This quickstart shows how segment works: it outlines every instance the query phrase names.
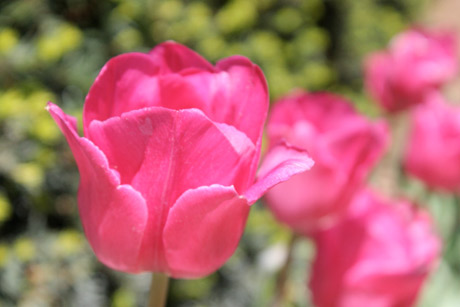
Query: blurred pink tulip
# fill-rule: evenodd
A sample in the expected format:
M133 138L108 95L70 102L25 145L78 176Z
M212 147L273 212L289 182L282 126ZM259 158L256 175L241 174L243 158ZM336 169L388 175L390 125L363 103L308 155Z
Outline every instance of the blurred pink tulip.
M291 227L297 232L307 234L316 228L326 226L345 211L350 199L354 193L363 183L366 177L385 149L389 139L387 126L382 122L372 123L356 112L348 101L338 96L327 93L310 93L299 92L281 99L274 106L268 124L268 133L270 146L276 146L280 141L284 140L293 145L307 150L315 161L313 168L308 172L293 176L290 180L276 186L266 194L266 203L278 219Z
M401 111L423 102L425 96L432 91L439 88L454 77L458 70L455 36L445 33L430 33L426 31L416 29L412 29L396 36L387 50L374 53L367 60L365 64L365 81L367 89L382 108L391 113Z
M112 59L104 66L86 98L83 114L84 138L78 135L75 119L65 114L55 105L49 103L48 109L66 137L77 162L81 176L78 197L79 210L85 232L97 257L109 267L126 272L157 271L166 273L174 277L195 278L210 274L221 266L233 253L243 232L249 208L268 188L311 167L312 161L306 153L285 145L280 145L269 153L255 181L256 172L259 161L262 131L268 108L268 96L266 82L260 69L246 58L235 56L219 61L215 67L190 49L173 42L166 42L153 49L149 54L135 53L123 54Z
M448 106L441 95L432 93L427 100L425 104L417 107L411 115L411 124L409 137L404 159L404 167L406 172L425 182L430 187L452 192L460 192L460 107Z
M378 307L413 306L423 283L436 264L441 251L441 241L433 232L431 219L426 212L405 201L388 201L380 198L370 191L362 191L354 199L346 217L331 228L318 233L314 236L317 252L313 265L309 287L316 307Z

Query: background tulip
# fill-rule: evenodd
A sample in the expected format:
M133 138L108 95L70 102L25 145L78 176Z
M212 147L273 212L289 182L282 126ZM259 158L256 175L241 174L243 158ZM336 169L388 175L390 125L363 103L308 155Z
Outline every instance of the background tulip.
M404 167L406 172L425 182L429 187L441 189L447 191L456 192L460 192L460 108L448 105L440 94L435 93L427 99L426 104L422 105L415 109L411 116L410 132L407 146L404 158Z
M365 83L368 90L381 107L388 112L396 112L404 110L414 105L422 103L426 95L439 88L454 77L457 71L456 44L454 35L446 33L433 33L419 29L411 29L396 36L387 50L374 53L369 56L365 64Z
M318 233L314 237L317 248L316 257L313 264L310 286L315 304L319 307L330 307L334 306L351 307L377 306L381 307L404 306L413 306L421 287L429 272L433 270L440 253L440 239L433 233L431 220L426 212L405 201L391 201L383 200L371 191L362 191L354 199L346 217L331 228Z
M238 56L223 59L213 66L196 53L177 43L166 42L153 49L149 54L135 53L124 54L111 59L102 69L86 98L83 115L84 137L78 137L75 119L65 114L56 106L50 103L48 109L66 137L79 167L81 177L78 195L79 210L85 232L96 255L105 264L115 269L130 272L152 271L166 273L174 277L196 278L206 275L219 268L233 253L243 232L250 205L271 186L311 167L312 162L306 153L283 145L276 148L267 156L268 165L263 165L255 183L262 133L268 106L267 86L261 70L246 58Z
M387 126L382 122L372 123L355 111L349 102L338 96L327 93L311 93L297 92L276 102L270 117L268 125L268 131L270 146L276 146L282 139L300 148L306 149L313 157L315 164L309 172L299 174L269 191L266 195L267 204L276 217L299 233L307 233L316 228L324 226L343 213L355 191L359 188L375 163L382 154L388 140Z

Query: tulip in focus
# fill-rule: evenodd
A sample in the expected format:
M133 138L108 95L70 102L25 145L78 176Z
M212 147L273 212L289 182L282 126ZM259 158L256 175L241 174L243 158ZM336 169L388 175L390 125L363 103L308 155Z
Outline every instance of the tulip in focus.
M149 54L137 53L124 54L111 59L102 69L87 95L83 112L84 137L79 137L75 118L65 115L57 105L49 103L48 110L66 137L78 165L80 176L78 196L79 211L85 233L97 257L105 264L114 269L133 273L145 271L161 272L177 278L197 278L211 273L220 267L233 253L243 232L250 206L270 187L310 168L313 163L306 153L286 145L277 146L268 154L255 180L260 153L262 131L268 108L268 96L266 82L260 69L246 58L235 56L220 60L215 67L190 49L173 42L166 42L153 49Z
M411 116L411 127L404 159L404 167L406 172L423 181L431 188L452 192L460 192L460 108L447 104L439 93L430 96L426 103L415 109Z
M316 234L314 238L318 250L313 265L310 286L315 307L375 307L414 306L419 292L428 275L434 268L441 251L441 240L433 233L432 222L427 213L406 201L389 201L381 199L373 191L362 191L355 198L346 217L331 228Z
M389 139L387 126L382 122L372 123L355 111L349 102L338 96L327 93L311 93L297 92L278 101L274 106L268 124L269 147L275 147L279 142L284 141L307 150L315 161L313 168L308 172L293 176L290 180L276 186L266 194L266 203L277 218L299 233L306 234L320 227L325 227L345 212L351 198L355 192L363 183L370 171L384 151Z
M423 30L411 29L395 37L387 50L374 53L367 60L365 64L365 83L368 90L373 97L386 112L394 113L405 110L415 105L423 102L427 94L439 88L456 75L458 65L456 53L456 43L453 35L446 33L433 33Z

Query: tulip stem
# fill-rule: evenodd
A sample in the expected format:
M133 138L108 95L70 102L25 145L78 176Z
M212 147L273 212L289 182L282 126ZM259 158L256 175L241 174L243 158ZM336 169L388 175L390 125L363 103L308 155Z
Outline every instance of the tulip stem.
M277 307L284 306L284 304L286 293L286 284L288 279L289 271L292 262L293 256L293 250L296 242L299 237L296 233L292 234L288 247L286 258L285 262L283 266L280 270L276 282L276 293L271 305L273 307Z
M150 290L149 302L148 307L162 307L166 306L167 293L168 291L169 278L167 275L160 273L152 273L152 280Z
M402 177L401 174L401 157L403 154L405 144L407 140L407 136L408 128L406 123L407 115L399 114L401 115L387 115L386 119L390 125L393 145L383 158L377 169L377 182L382 192L391 197L398 195Z

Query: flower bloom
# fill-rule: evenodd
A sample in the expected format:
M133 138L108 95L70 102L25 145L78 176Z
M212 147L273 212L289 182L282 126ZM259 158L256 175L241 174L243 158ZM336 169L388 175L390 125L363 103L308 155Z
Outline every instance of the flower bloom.
M269 187L311 167L312 161L306 153L285 145L276 148L268 155L255 180L260 153L261 138L268 107L268 96L266 82L260 69L244 57L236 56L220 60L215 67L190 49L173 42L166 42L153 49L149 54L137 53L123 54L112 59L104 66L87 95L83 112L84 137L78 136L75 119L65 114L55 105L48 103L48 110L66 137L76 160L80 174L78 197L79 210L85 233L97 257L109 267L126 272L156 271L166 273L174 277L193 278L204 276L218 269L233 253L242 234L250 207Z
M454 77L457 71L456 44L454 36L446 33L431 33L421 30L411 29L396 36L387 50L374 53L367 60L365 64L365 83L368 90L381 107L390 113L404 110L422 102L428 93L439 88Z
M278 101L274 106L269 120L268 127L269 146L275 146L282 140L308 151L316 162L310 171L293 176L290 180L277 185L266 194L266 203L278 219L300 233L306 234L318 227L323 227L330 223L344 212L353 194L362 184L371 169L383 153L389 138L387 125L383 122L372 123L355 111L349 102L338 96L328 93L311 93L297 92Z
M417 107L411 115L411 124L407 147L404 158L404 167L406 172L421 180L431 187L453 192L460 192L460 108L448 105L440 94L433 94L427 100L425 104Z
M322 307L365 307L369 306L378 307L413 306L420 290L430 271L434 269L441 250L441 241L433 232L431 219L426 212L405 201L389 201L379 198L374 192L364 190L355 197L346 217L332 227L316 234L314 238L317 248L316 258L313 263L310 285L315 306Z

